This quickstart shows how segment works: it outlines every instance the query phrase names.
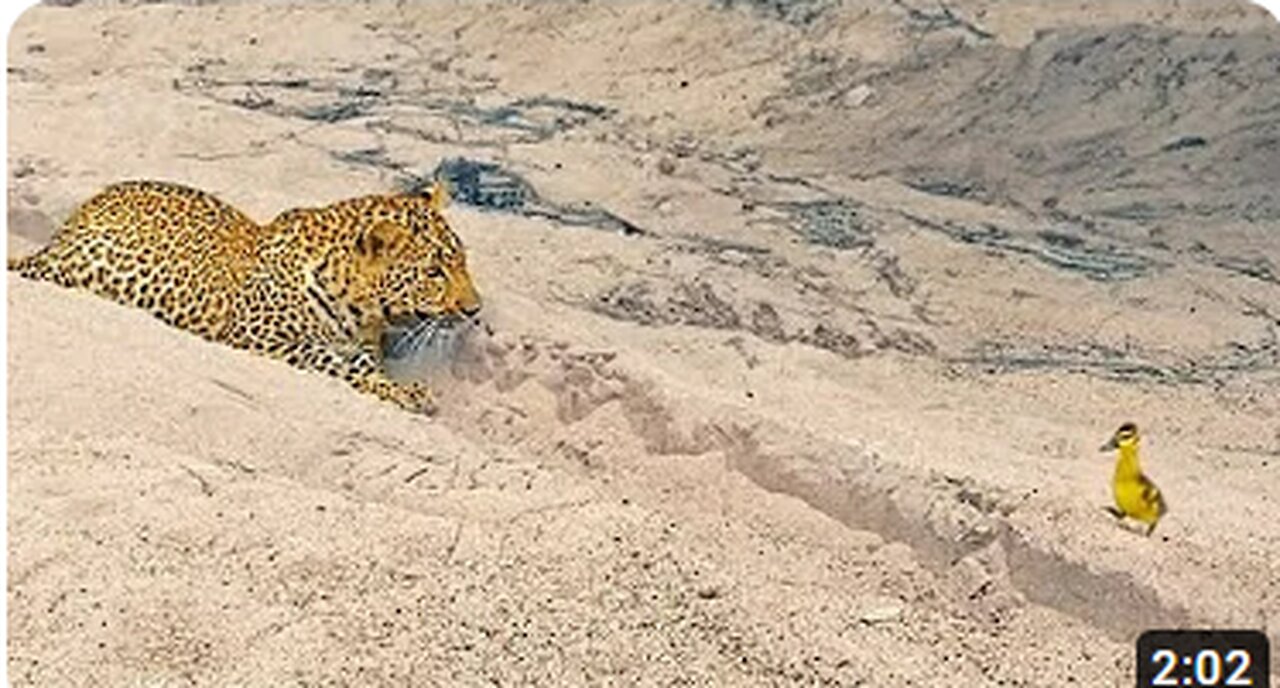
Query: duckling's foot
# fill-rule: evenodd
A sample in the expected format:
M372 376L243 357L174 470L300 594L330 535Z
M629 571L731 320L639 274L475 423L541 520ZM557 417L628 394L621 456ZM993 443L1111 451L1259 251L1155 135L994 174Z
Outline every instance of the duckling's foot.
M1118 520L1124 519L1125 514L1117 508L1113 506L1107 506L1102 509Z

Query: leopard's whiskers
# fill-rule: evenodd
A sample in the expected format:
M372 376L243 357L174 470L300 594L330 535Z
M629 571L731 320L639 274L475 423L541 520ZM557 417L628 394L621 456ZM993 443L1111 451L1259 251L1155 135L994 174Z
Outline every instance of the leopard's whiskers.
M391 344L388 353L394 358L406 358L422 351L430 342L441 328L441 320L432 318L419 321L407 331L397 336Z

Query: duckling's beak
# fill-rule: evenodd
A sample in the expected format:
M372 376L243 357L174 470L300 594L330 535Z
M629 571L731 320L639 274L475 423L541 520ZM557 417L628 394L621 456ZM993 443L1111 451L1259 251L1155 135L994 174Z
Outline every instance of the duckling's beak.
M1118 443L1114 435L1110 440L1099 448L1099 452L1106 452L1115 451L1118 447Z

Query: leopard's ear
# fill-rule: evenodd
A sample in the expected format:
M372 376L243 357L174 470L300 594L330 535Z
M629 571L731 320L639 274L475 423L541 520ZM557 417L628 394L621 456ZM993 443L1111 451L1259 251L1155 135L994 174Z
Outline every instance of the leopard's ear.
M439 211L446 207L449 201L449 195L447 186L445 182L437 177L433 182L428 192L429 196L429 205L432 210Z
M367 258L378 258L390 255L399 247L404 230L394 222L386 221L380 221L369 227L362 227L356 238L356 248L361 255Z

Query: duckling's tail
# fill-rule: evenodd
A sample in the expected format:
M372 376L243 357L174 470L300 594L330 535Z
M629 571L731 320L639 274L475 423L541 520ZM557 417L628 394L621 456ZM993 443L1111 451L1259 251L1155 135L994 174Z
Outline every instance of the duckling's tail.
M1168 511L1168 507L1161 491L1153 486L1146 496L1150 501L1154 503L1156 510L1156 516L1151 520L1145 534L1149 536L1154 532L1159 522Z

